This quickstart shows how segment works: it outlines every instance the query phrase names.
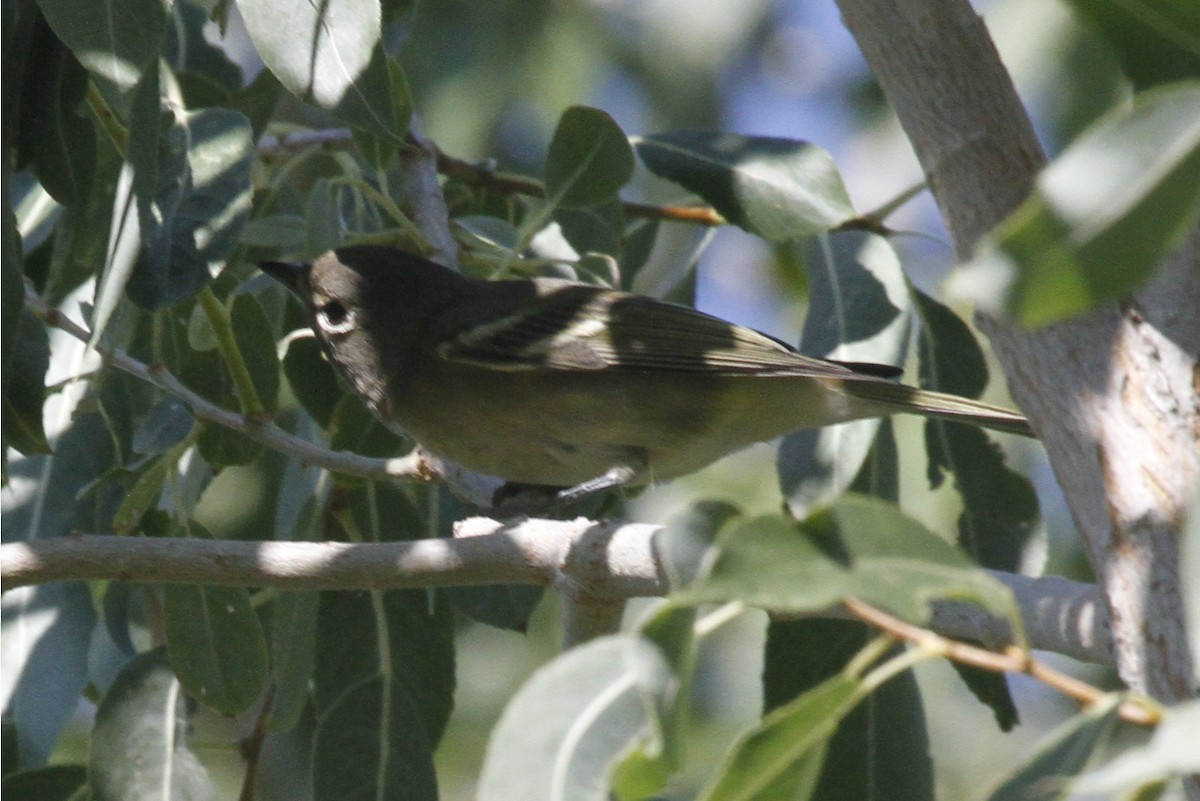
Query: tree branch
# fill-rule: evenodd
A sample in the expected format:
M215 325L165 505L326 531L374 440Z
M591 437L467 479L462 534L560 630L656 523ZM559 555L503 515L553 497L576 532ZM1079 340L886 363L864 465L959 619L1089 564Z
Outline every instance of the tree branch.
M999 653L969 644L947 639L930 630L913 625L856 599L849 599L845 605L853 616L887 633L956 662L996 672L1022 673L1040 681L1085 705L1093 705L1105 699L1109 693L1055 669L1036 659L1031 654L1013 646L1009 646ZM1124 701L1120 707L1120 715L1125 720L1142 725L1156 725L1161 718L1161 711L1155 704L1147 699L1139 703Z
M534 520L502 522L486 518L469 518L455 524L455 538L381 543L238 541L90 536L41 539L0 545L0 590L54 581L103 579L142 583L187 583L303 590L389 589L500 584L551 584L577 606L578 624L564 626L569 641L611 628L619 604L629 598L666 595L671 589L655 543L661 526L617 522ZM1097 588L1056 577L1037 579L991 572L1013 590L1033 646L1093 662L1111 663L1104 610ZM1009 642L1007 623L970 604L942 602L935 605L932 628L949 636L973 638L999 648ZM829 610L820 616L846 617L845 610Z

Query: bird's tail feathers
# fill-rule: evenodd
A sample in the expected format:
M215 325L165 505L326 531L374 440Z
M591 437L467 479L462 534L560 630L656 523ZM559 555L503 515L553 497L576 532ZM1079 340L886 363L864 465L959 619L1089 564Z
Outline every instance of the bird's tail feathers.
M1037 437L1023 415L1016 412L960 396L884 381L845 381L844 385L847 392L861 398L899 407L895 411L906 411L946 420L976 425L994 430L1031 437Z

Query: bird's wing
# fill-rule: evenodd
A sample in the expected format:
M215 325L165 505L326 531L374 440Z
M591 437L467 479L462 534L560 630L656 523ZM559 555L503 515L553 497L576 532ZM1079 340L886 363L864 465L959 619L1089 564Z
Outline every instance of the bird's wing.
M438 348L443 357L510 369L589 370L640 370L801 375L840 379L861 377L864 372L800 354L773 338L689 308L636 295L574 284L545 284L536 300L523 303L495 321L461 330Z

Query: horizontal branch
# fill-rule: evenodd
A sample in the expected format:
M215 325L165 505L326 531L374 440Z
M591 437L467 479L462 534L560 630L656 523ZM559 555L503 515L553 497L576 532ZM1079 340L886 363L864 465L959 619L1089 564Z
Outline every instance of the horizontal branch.
M670 588L654 543L661 526L616 522L525 520L506 523L486 518L471 518L455 524L456 538L367 544L183 539L158 539L94 536L44 539L0 545L0 587L4 589L61 580L105 579L146 583L189 583L302 590L376 589L503 584L538 584L555 586L569 598L603 602L667 594ZM1097 588L1058 577L1035 579L995 571L991 573L1014 591L1032 646L1092 662L1112 663L1106 616ZM994 648L1008 644L1006 623L967 603L943 602L935 605L931 628L949 636L977 639ZM824 616L845 617L845 610L829 610Z

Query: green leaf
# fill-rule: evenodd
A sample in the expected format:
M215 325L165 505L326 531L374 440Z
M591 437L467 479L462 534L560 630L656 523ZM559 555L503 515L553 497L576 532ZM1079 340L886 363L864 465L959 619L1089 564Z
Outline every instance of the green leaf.
M230 312L230 320L238 348L249 371L259 399L268 413L274 413L277 407L280 382L280 364L274 340L272 325L261 305L253 295L239 294L234 298Z
M188 407L174 397L164 397L151 410L135 431L132 442L132 450L138 454L156 454L161 453L177 445L190 433L195 421Z
M320 596L317 592L283 592L275 603L271 629L272 651L272 675L274 683L273 701L265 723L271 731L290 731L298 724L311 695L310 688L315 661L317 620Z
M11 347L10 360L3 375L3 405L2 428L5 445L25 455L50 452L43 424L43 406L45 398L45 375L49 365L49 340L44 324L27 309L21 309Z
M241 114L217 107L192 112L164 109L159 112L155 123L141 117L140 124L158 126L144 135L155 140L148 154L134 163L138 213L143 246L126 288L130 298L145 309L153 310L173 305L194 295L209 280L211 267L231 255L250 211L250 168L255 155L249 122Z
M521 585L497 585L450 587L444 589L448 600L454 608L472 620L497 628L524 633L528 630L529 620L545 593L545 587L525 584Z
M77 712L81 695L89 683L89 642L97 621L88 587L83 582L55 582L7 591L0 609L0 630L3 634L5 671L11 684L5 701L4 722L13 725L17 736L21 767L44 766L54 750L64 728ZM29 524L19 528L19 517L6 508L3 523L6 538L19 532L29 539L37 535Z
M535 672L510 701L490 737L478 788L479 801L506 801L510 799L609 799L609 776L618 758L652 735L656 717L650 711L663 706L672 690L672 674L659 648L640 637L613 634L596 639L568 651Z
M1 787L6 801L77 801L84 796L76 795L87 788L87 768L82 765L55 765L48 767L5 774Z
M231 96L241 90L244 80L242 69L229 58L225 50L209 41L204 34L210 17L201 6L186 2L172 3L172 24L168 26L163 55L176 77L184 86L186 106L190 108L227 103ZM204 97L195 97L202 92Z
M965 504L958 520L958 544L982 566L1012 572L1019 568L1024 550L1034 536L1040 516L1037 498L1029 479L1007 467L1003 454L980 428L931 419L924 423L930 485L936 488L942 483L946 469L954 473L955 485ZM919 343L921 387L977 399L987 384L987 370L982 352L966 324L943 305L920 292L913 291L922 321Z
M1033 755L1012 775L987 797L989 801L1056 801L1067 798L1071 794L1072 780L1090 764L1118 721L1119 700L1115 697L1110 698L1068 721L1045 737L1038 745Z
M127 801L167 796L185 801L216 801L217 793L210 777L188 746L189 728L186 711L186 698L170 669L164 648L136 656L128 663L111 686L97 709L89 756L89 779L95 801Z
M1020 721L1018 711L1009 686L1007 678L1004 674L952 661L950 665L971 693L983 704L991 709L998 728L1003 732L1011 731ZM975 645L983 645L975 641Z
M436 775L432 758L432 748L422 721L400 682L389 682L385 676L375 676L348 687L320 714L313 744L313 801L342 801L346 799L388 799L392 801L427 801L437 798Z
M65 208L55 227L48 274L41 293L51 305L60 305L71 292L88 279L96 276L106 260L116 192L123 161L111 143L103 139L98 139L95 170L86 197L79 203Z
M1099 31L1115 49L1126 73L1139 89L1161 83L1200 77L1200 7L1188 0L1143 0L1133 3L1116 0L1070 0L1071 6Z
M239 0L238 5L249 36L263 62L287 89L298 97L334 114L346 123L393 142L399 142L404 130L403 109L397 108L391 68L381 43L381 12L379 0L356 0L327 4L297 4L268 0Z
M7 379L18 331L23 317L24 303L24 279L21 261L21 242L16 219L10 204L4 203L2 210L3 237L0 260L0 327L0 375ZM4 177L2 189L5 197L9 197L8 169L0 167Z
M288 214L276 214L248 221L242 230L240 238L241 244L249 246L268 248L281 252L298 252L304 249L308 225L307 219L298 215Z
M554 219L560 226L563 234L573 249L580 255L591 253L616 255L620 254L625 221L622 204L614 197L608 201L580 208L559 208L555 210Z
M66 47L43 22L35 27L29 60L24 71L25 84L21 89L20 126L18 130L18 141L24 158L31 160L42 186L60 203L71 205L82 203L88 196L96 165L96 138L92 123L77 113L86 93L88 74Z
M598 109L573 105L561 117L549 147L545 171L547 203L555 207L578 208L612 200L618 191L632 176L634 163L632 150L625 134L608 114Z
M772 241L784 241L830 230L857 216L841 178L828 152L808 142L781 138L744 136L728 133L686 130L645 137L636 142L637 154L652 172L699 195L732 223Z
M1194 776L1200 773L1200 756L1196 748L1196 732L1200 731L1200 701L1190 700L1167 709L1162 720L1146 743L1127 748L1106 761L1081 778L1073 787L1081 793L1094 794L1119 794L1138 786L1160 781L1175 776Z
M283 371L295 397L321 429L329 429L337 405L343 396L334 368L325 357L322 347L314 336L297 336L290 339L282 364Z
M39 0L38 4L56 34L73 52L86 69L122 91L132 90L141 78L143 71L157 59L167 26L169 5L159 0L98 0L82 4L69 0Z
M920 690L912 673L906 672L890 680L870 694L840 722L830 741L814 797L826 801L869 799L876 801L934 798L932 764ZM872 638L873 630L858 621L825 619L772 620L768 626L763 675L764 713L790 703L796 697L839 675L848 663Z
M899 483L899 458L892 420L884 417L880 422L879 429L859 473L849 487L849 491L864 495L868 495L894 503L899 503L900 494Z
M696 618L696 610L667 603L659 607L640 627L640 634L659 648L674 676L676 687L656 708L655 736L638 744L620 763L613 773L612 782L614 793L618 798L643 798L662 792L672 777L678 773L684 762L684 752L689 739L693 701L690 688L695 659L694 633Z
M346 450L366 456L392 456L402 453L406 447L403 439L383 426L370 412L356 395L346 394L337 403L330 425L330 447L336 450Z
M266 647L263 632L246 588L173 584L165 587L165 609L167 641L172 665L188 693L211 709L227 714L236 714L246 710L258 699L265 685L267 676ZM189 522L188 530L199 530L198 524Z
M947 598L969 601L1008 619L1019 632L1021 623L1010 591L977 568L959 551L890 504L865 497L848 496L799 523L782 517L759 517L729 528L725 533L709 574L674 597L678 602L691 604L737 600L781 612L819 611L852 596L919 624L928 620L930 601Z
M839 723L861 698L864 692L858 680L839 674L765 716L761 723L739 739L709 785L698 797L704 801L768 801L783 798L801 801L810 797L817 781L829 740Z
M330 179L320 178L313 185L309 192L305 210L305 232L303 254L310 259L338 246L344 236L344 226L339 205L339 189Z
M113 530L120 535L130 534L137 531L145 514L155 506L161 494L163 485L170 469L173 457L168 455L154 459L148 468L140 474L125 496L112 521Z
M396 157L398 152L395 137L380 138L360 128L355 128L352 132L356 146L365 161L378 173L384 173ZM396 130L402 132L409 127L413 109L413 102L406 76L400 64L388 55L387 60L393 101L397 117Z
M908 288L895 252L884 238L866 232L848 231L812 239L809 256L810 310L801 336L800 350L810 355L852 362L865 362L902 366L907 351L912 312ZM844 493L858 474L871 449L881 424L876 418L805 430L783 437L777 463L781 489L793 514L799 517Z
M402 689L406 702L413 706L425 732L425 740L431 747L439 741L452 709L454 681L454 651L450 610L439 594L429 595L423 591L394 591L383 593L377 592L331 592L322 594L318 617L316 665L314 675L314 696L318 715L332 708L341 694L362 683L386 675Z
M1200 216L1200 82L1192 81L1141 93L1132 104L1102 119L1078 139L1039 176L1034 194L982 241L973 259L953 281L957 293L970 296L988 310L1002 310L1025 326L1037 326L1082 313L1102 303L1123 297L1140 286Z

